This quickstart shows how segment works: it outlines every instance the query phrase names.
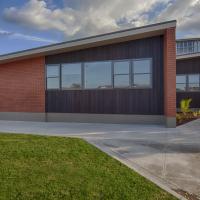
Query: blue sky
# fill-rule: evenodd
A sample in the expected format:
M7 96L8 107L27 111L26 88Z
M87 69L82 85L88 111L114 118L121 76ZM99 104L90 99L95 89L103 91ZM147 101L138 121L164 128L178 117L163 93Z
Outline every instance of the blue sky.
M22 24L18 23L14 23L9 21L4 18L3 14L1 14L0 17L0 54L4 54L16 51L32 48L47 45L54 43L59 42L63 40L62 34L58 32L52 30L50 31L38 31L37 29L30 27L23 26ZM15 6L19 7L24 5L27 1L25 0L12 0L6 1L0 2L0 10L3 11L7 8L9 8L13 6Z
M200 37L200 27L200 0L140 0L140 3L136 0L61 0L1 0L0 5L0 55L8 53L32 48L82 37L104 33L127 28L133 27L175 19L177 20L177 37Z

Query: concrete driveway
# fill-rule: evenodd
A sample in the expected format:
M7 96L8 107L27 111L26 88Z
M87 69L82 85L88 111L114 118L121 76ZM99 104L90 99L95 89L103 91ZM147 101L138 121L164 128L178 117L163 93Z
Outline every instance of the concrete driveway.
M66 136L75 137L81 137L122 162L167 190L170 188L181 193L185 191L196 196L196 199L200 198L200 119L174 129L167 129L161 126L151 125L124 125L102 124L91 124L69 123L58 123L30 122L0 121L0 132L21 133L26 133L46 135Z

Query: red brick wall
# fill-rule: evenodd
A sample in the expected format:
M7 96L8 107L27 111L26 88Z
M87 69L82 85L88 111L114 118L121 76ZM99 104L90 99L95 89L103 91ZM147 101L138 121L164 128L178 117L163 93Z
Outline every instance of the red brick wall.
M174 28L170 28L166 30L164 37L164 112L165 116L170 117L175 117L176 115L176 38L176 29Z
M0 64L0 112L45 112L45 64L44 57L40 57L36 58L33 58L25 60L8 63L4 64Z

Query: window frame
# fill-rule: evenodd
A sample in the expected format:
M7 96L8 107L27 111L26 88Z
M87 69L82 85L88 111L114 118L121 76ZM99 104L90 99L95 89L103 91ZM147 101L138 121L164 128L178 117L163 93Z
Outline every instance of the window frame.
M187 74L187 92L200 92L200 73L192 74L194 73L190 74ZM189 90L189 84L190 86L189 77L191 75L198 75L199 83L198 82L199 86L199 89L197 90ZM191 82L191 84L195 84L197 83Z
M145 58L143 59L132 59L131 64L131 88L138 89L152 89L153 87L153 59L151 58ZM133 71L134 67L134 61L140 61L143 60L141 61L145 60L149 60L150 62L150 73L135 73L133 72L134 70ZM137 87L139 86L134 87L134 75L136 74L141 74L139 75L149 74L150 76L150 85L148 86L141 86Z
M183 83L177 83L177 76L185 76L186 80L185 85L186 89L184 90L177 90L177 86L176 88L176 92L187 92L187 88L188 88L187 84L188 80L187 74L176 74L176 85L179 84L185 84Z
M145 89L153 89L153 58L149 57L144 57L146 58L135 58L127 59L129 58L124 59L106 60L90 61L78 62L74 62L55 64L46 64L45 77L45 86L46 90L50 91L53 90L67 91L74 90L114 90L119 89L128 90L132 89L136 90ZM111 62L111 87L109 88L85 88L85 63L96 63L99 62ZM66 65L64 64L81 64L81 87L79 88L62 88L62 65ZM132 72L133 66L134 61L138 61L142 60L150 60L150 73L140 73L143 74L150 74L150 85L146 87L140 86L142 87L134 87L133 84L133 77L134 73ZM114 84L114 75L115 77L114 68L114 63L117 62L126 62L128 61L129 63L129 86L127 87L115 87ZM59 88L57 89L48 89L47 86L47 70L48 66L59 66Z
M197 74L193 73L188 73L190 74L176 74L176 79L178 75L179 76L186 76L186 89L181 91L178 91L176 87L176 92L181 93L196 93L200 92L200 88L199 90L189 90L189 75L198 75L199 77L199 88L200 86L200 73L195 73ZM177 82L176 83L177 85Z
M57 90L61 90L61 64L46 64L45 69L45 89L48 90L53 90L53 91ZM48 70L48 66L58 66L59 70L59 72L58 76L52 77L48 77L47 74L48 71L46 70ZM59 80L59 87L57 88L48 88L48 84L47 83L49 78L58 78Z
M135 88L132 88L131 81L131 65L132 59L122 59L118 60L113 60L112 63L113 72L112 73L112 77L113 85L112 83L113 89L131 89L131 88L133 89ZM129 64L129 69L128 74L115 74L115 66L114 64L118 62L128 62ZM123 87L115 86L115 75L128 75L129 79L129 85L127 87Z
M83 90L107 90L114 89L113 84L113 60L104 60L100 61L89 61L89 62L87 61L82 63L83 65L83 70L82 75L83 79L82 82L82 86ZM88 63L99 63L101 62L110 62L111 64L111 87L109 88L86 88L85 85L85 64Z

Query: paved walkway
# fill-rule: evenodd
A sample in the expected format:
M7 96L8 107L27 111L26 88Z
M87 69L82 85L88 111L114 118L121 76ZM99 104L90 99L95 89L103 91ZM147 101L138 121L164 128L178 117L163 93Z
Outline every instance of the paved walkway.
M63 136L78 137L83 138L122 162L163 187L168 186L172 189L179 189L198 195L200 198L200 119L174 129L167 129L161 126L147 125L124 125L102 124L61 123L26 122L4 121L0 121L0 132L23 133Z

